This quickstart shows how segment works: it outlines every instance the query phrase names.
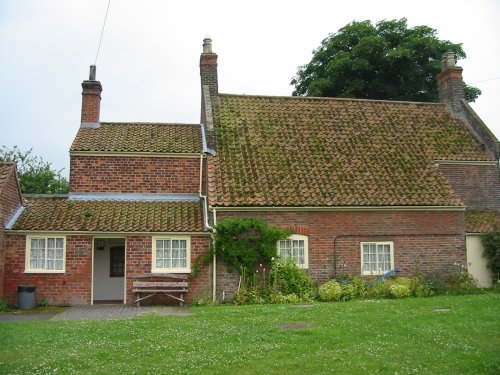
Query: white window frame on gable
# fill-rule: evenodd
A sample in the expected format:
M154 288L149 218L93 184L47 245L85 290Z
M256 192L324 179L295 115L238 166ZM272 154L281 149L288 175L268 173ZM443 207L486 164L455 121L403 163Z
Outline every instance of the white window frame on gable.
M172 236L165 235L167 236L157 236L152 238L152 273L190 273L191 271L190 265L191 249L190 237L186 236L170 235Z
M65 273L66 257L66 238L65 236L45 234L43 235L30 235L26 236L25 267L25 273Z
M294 262L299 268L308 269L308 236L296 234L293 234L285 240L279 240L277 246L278 250L278 254L281 260L285 262L290 259L294 261Z
M361 271L362 275L381 275L393 269L394 269L394 243L391 241L386 241L384 242L361 242Z

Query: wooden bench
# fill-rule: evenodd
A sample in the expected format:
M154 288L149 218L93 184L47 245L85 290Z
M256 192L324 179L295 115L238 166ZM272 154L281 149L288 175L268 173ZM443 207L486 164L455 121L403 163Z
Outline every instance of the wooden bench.
M135 303L140 306L141 301L158 294L162 294L179 301L181 307L183 305L185 300L183 295L188 292L188 288L187 275L167 274L142 274L140 275L135 275L134 279L160 278L165 277L184 280L185 281L133 281L133 288L132 292L136 295Z

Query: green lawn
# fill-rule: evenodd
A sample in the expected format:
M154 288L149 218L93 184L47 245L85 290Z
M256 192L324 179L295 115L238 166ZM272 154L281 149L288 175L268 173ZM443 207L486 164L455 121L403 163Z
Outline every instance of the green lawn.
M480 295L436 297L423 299L361 301L341 303L316 303L312 306L278 305L248 306L225 306L193 308L193 316L144 316L129 320L72 322L56 321L0 322L0 374L7 374L306 374L496 374L500 373L500 294L489 293ZM307 323L308 328L296 329L283 329L283 323Z

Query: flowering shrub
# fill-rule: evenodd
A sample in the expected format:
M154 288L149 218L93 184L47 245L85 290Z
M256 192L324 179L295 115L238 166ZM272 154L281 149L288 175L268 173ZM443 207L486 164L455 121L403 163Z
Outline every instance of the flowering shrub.
M398 284L392 284L390 285L389 286L389 293L391 297L396 299L407 298L411 296L411 291L409 286L408 285Z
M342 296L342 289L341 285L337 282L332 280L325 283L320 286L318 291L319 297L322 301L337 301L341 300Z

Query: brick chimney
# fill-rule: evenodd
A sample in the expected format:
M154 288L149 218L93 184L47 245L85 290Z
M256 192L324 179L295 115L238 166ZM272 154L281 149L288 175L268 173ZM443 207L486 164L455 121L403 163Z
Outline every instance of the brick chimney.
M203 41L203 51L200 57L201 96L201 119L202 129L204 133L204 138L206 142L207 152L214 154L216 149L216 144L214 124L212 112L213 107L220 105L220 100L218 94L217 55L212 50L212 42L211 38L207 36Z
M99 126L100 110L100 106L102 87L101 83L95 80L96 76L96 66L91 64L90 68L89 79L82 82L82 99L81 122L81 127L87 127L94 128Z
M204 86L208 86L210 90L210 94L212 98L216 98L218 94L218 86L217 63L217 54L213 53L212 48L212 42L211 38L207 36L203 41L203 51L200 57L200 69L201 83L202 87Z
M464 84L462 78L462 68L454 65L456 64L455 55L451 50L443 55L442 62L442 71L438 74L437 79L438 84L440 101L448 106L454 114L461 111L461 100L465 99L464 88Z

